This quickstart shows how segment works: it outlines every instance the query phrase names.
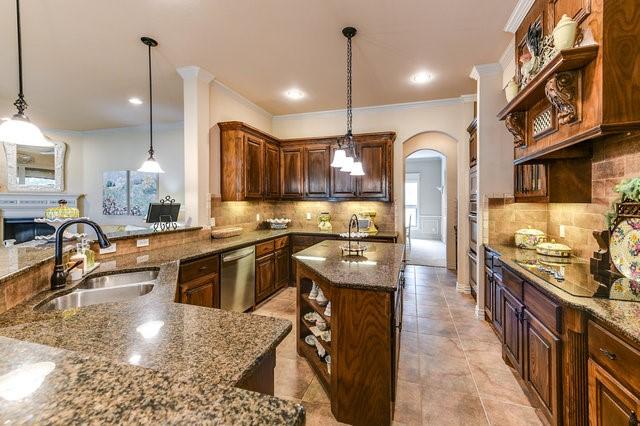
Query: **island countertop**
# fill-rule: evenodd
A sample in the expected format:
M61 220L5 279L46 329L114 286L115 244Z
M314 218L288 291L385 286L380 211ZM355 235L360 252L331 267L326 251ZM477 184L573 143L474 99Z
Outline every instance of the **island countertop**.
M327 240L299 252L293 255L294 259L303 264L326 279L334 286L382 291L396 291L399 277L402 270L404 258L404 245L393 243L376 243L366 242L367 249L362 256L342 256L341 247L347 242Z

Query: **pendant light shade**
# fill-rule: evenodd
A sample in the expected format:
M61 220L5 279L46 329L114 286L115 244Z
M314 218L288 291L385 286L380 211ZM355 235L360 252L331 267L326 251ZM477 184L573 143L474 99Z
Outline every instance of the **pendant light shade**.
M153 99L152 78L151 55L151 48L156 46L159 44L154 39L147 37L142 37L141 40L144 45L148 46L148 62L149 84L149 133L150 141L148 154L150 155L138 170L139 172L156 173L164 173L164 171L154 157L153 140Z
M363 168L362 162L360 161L355 161L351 169L350 175L353 176L364 176L365 174Z
M332 164L331 162L331 167L336 168L342 168L344 164L345 158L346 160L346 152L344 149L340 148L341 149L337 149L334 153L334 158Z
M20 7L20 0L16 0L17 34L18 60L19 91L18 96L14 104L18 112L10 119L4 120L0 124L0 141L17 145L24 145L42 147L52 147L54 144L46 139L38 127L29 120L25 113L28 104L24 98L23 84L22 47L21 30Z
M351 172L354 164L354 158L352 157L346 157L343 164L342 168L339 170L342 172Z

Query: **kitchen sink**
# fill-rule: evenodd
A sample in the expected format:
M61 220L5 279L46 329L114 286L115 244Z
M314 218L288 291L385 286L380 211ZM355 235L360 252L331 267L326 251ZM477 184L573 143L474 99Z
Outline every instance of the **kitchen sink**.
M40 311L45 311L62 310L104 303L117 302L131 300L149 293L153 288L159 271L139 271L136 272L108 275L90 278L73 291L67 294L59 296L40 305L36 309Z
M88 279L81 284L77 289L101 289L115 287L119 287L124 285L137 284L156 281L159 271L157 270L147 270L145 271L139 271L93 277Z

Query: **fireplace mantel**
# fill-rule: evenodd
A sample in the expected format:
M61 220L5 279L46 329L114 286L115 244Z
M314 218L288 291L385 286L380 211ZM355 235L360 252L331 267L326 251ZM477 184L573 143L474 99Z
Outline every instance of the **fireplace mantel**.
M0 193L0 209L3 218L34 218L43 217L45 208L57 206L60 199L65 199L70 207L78 207L78 203L83 194L44 193Z

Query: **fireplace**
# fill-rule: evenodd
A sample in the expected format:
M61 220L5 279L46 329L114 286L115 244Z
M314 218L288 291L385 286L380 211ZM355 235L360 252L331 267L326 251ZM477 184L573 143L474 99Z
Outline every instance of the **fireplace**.
M15 239L17 244L29 241L34 240L36 236L44 236L53 234L55 230L52 226L42 223L38 223L34 222L34 218L5 218L3 221L3 240Z

